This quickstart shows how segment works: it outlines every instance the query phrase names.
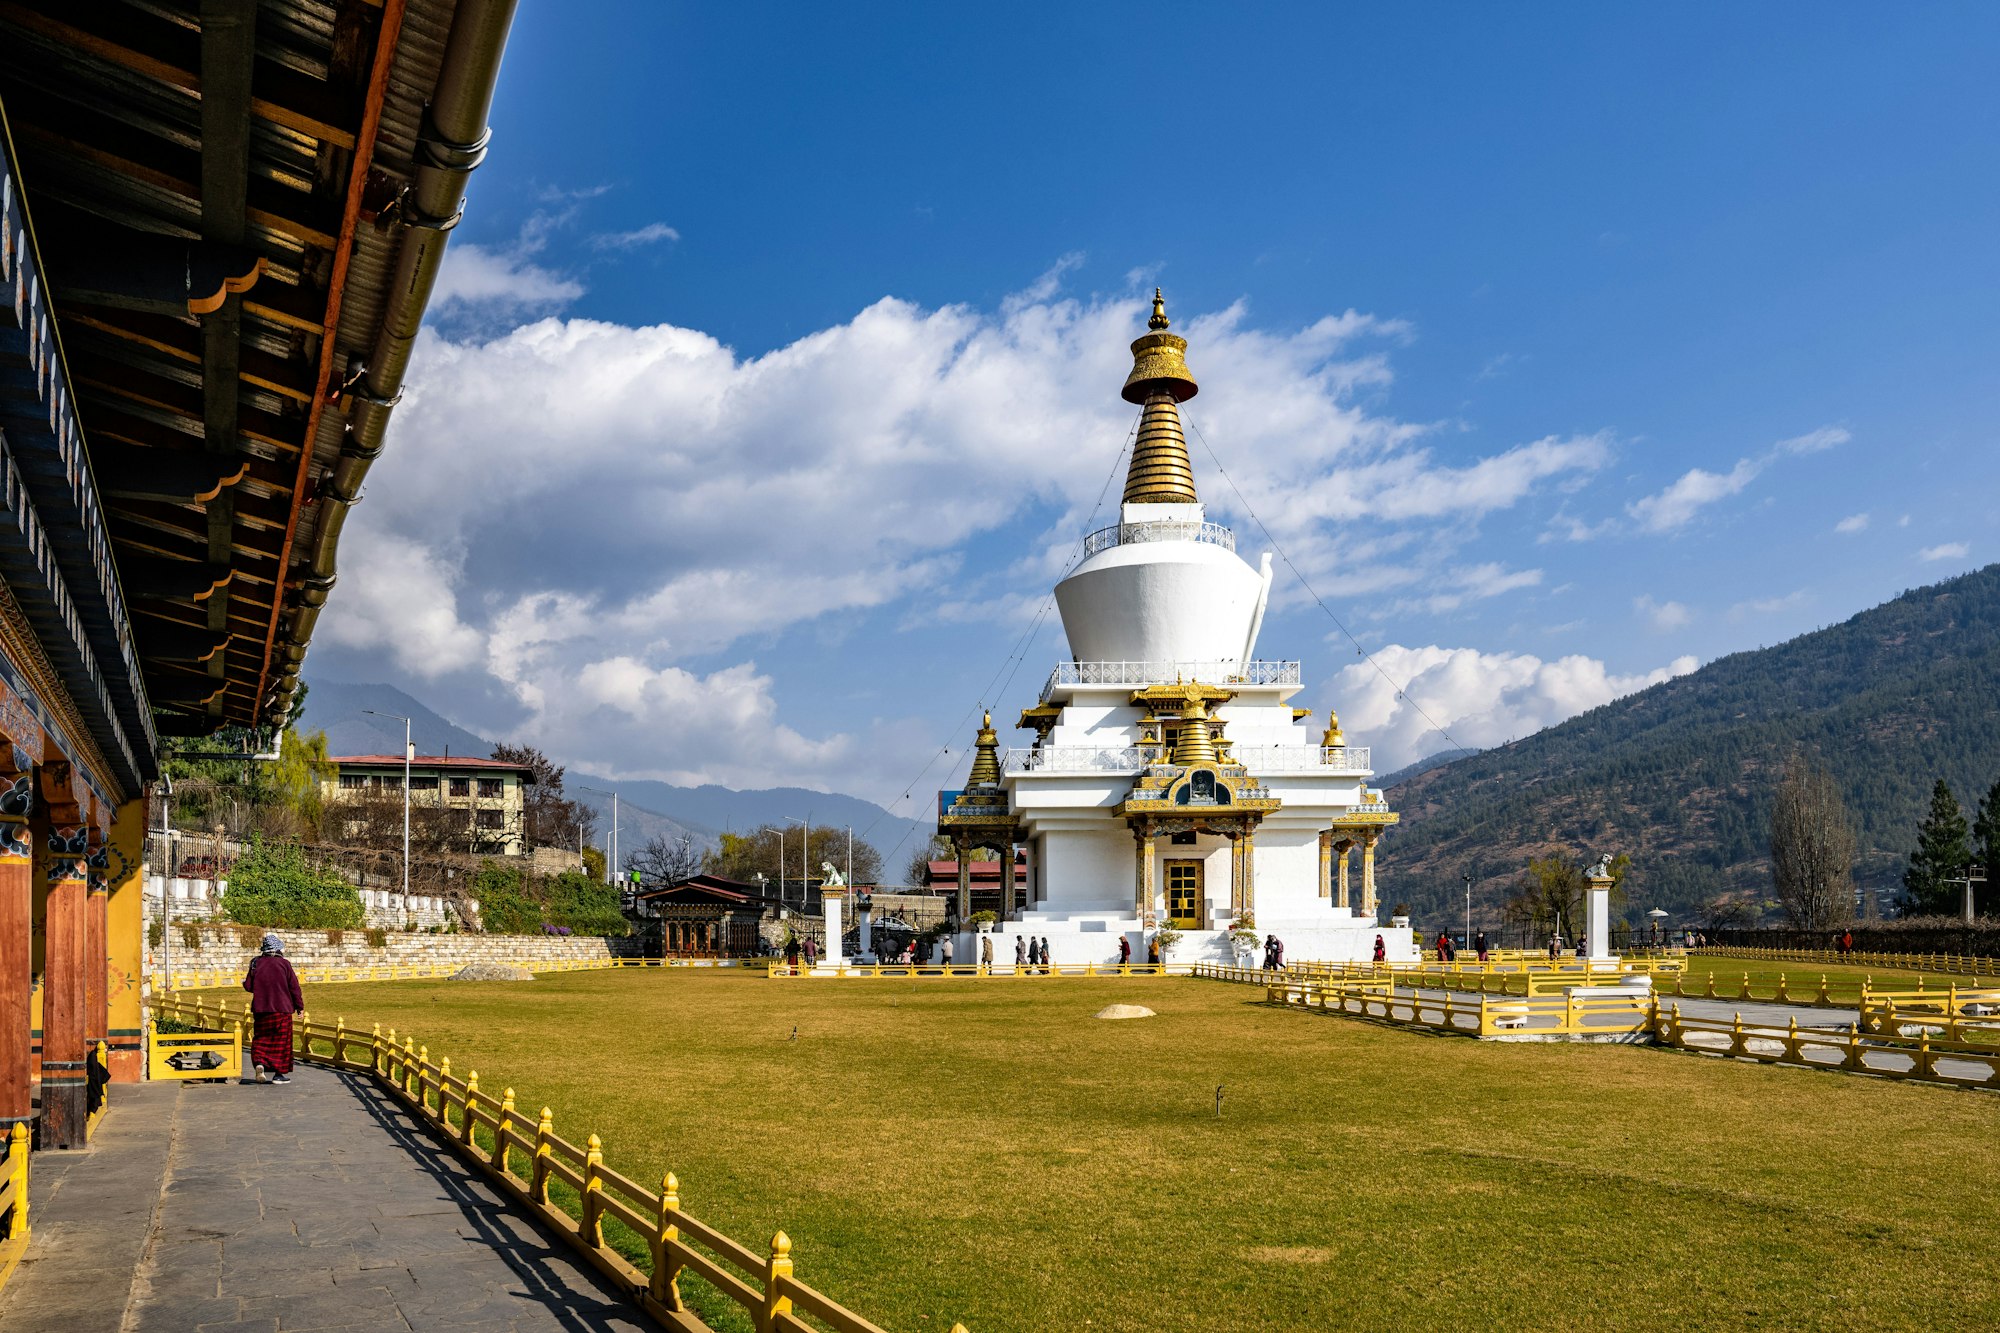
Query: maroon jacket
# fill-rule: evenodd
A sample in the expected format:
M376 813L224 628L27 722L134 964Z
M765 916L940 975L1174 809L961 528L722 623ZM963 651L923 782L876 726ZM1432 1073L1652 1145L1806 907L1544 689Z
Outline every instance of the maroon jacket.
M251 993L250 1007L253 1013L291 1013L304 1010L303 997L297 976L290 962L280 954L265 954L253 959L242 986Z

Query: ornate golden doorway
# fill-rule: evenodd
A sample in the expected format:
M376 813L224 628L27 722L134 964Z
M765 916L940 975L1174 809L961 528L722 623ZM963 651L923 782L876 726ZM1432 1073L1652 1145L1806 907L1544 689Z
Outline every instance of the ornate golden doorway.
M1203 861L1193 859L1177 859L1165 861L1165 875L1167 911L1172 926L1178 929L1200 929L1203 904Z

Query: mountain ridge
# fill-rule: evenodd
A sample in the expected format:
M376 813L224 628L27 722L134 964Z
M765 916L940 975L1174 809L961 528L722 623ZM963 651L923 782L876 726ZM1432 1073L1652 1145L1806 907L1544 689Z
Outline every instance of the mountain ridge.
M1626 911L1636 914L1656 905L1685 913L1713 897L1768 897L1767 816L1778 773L1789 754L1802 749L1828 765L1842 789L1859 836L1857 884L1890 901L1934 777L1945 777L1969 811L2000 771L2000 564L1901 595L1840 622L1772 646L1736 653L1518 740L1406 777L1388 790L1404 819L1381 853L1385 902L1406 901L1420 911L1443 912L1462 899L1461 875L1473 874L1476 898L1491 913L1532 855L1627 852L1634 856Z

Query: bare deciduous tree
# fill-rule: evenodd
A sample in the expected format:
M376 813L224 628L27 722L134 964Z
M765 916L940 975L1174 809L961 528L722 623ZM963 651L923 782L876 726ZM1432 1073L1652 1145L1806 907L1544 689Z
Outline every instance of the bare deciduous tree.
M674 838L660 833L652 837L641 847L626 856L626 869L639 871L643 883L649 887L661 887L681 881L699 872L704 863L704 852L687 833Z
M1852 872L1856 843L1851 820L1831 773L1797 754L1788 763L1772 811L1770 836L1772 871L1776 894L1794 925L1807 929L1826 929L1850 919L1853 900Z

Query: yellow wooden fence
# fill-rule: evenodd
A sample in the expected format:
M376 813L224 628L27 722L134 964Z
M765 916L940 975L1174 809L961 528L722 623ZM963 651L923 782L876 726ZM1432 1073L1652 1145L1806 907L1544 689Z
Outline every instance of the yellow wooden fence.
M811 978L918 979L979 978L1029 980L1056 977L1154 977L1188 973L1196 965L1135 963L1127 964L1098 963L1033 965L995 964L893 964L791 965L781 960L770 962L767 975L771 979Z
M1926 1031L1913 1039L1882 1035L1864 1035L1858 1028L1843 1030L1799 1028L1794 1018L1784 1027L1746 1024L1739 1013L1729 1020L1688 1018L1676 1003L1661 1011L1654 1036L1660 1044L1680 1049L1747 1060L1973 1088L2000 1089L2000 1052L1934 1041Z
M1562 995L1466 998L1455 994L1431 995L1384 989L1375 981L1308 980L1267 982L1266 995L1270 1003L1370 1018L1484 1038L1521 1039L1567 1036L1636 1039L1651 1031L1655 1001L1649 996L1633 994L1595 994L1577 987Z
M2000 958L1952 954L1861 951L1843 954L1836 950L1790 950L1719 946L1703 946L1694 951L1701 954L1755 961L1801 962L1824 965L1861 966L1882 969L1965 975L2000 976Z
M7 1280L16 1267L29 1240L29 1132L26 1123L16 1123L4 1138L4 1152L0 1152L0 1289L4 1289Z
M555 1133L551 1108L524 1113L511 1086L497 1096L482 1090L476 1070L457 1077L448 1058L435 1058L411 1036L347 1028L343 1018L327 1025L303 1013L294 1018L294 1042L300 1060L366 1074L445 1139L456 1153L569 1243L648 1314L668 1328L697 1333L710 1329L681 1295L682 1276L693 1273L745 1313L758 1333L885 1333L879 1326L796 1278L792 1240L780 1230L761 1254L705 1224L684 1210L676 1175L668 1173L655 1193L606 1164L602 1140L590 1133L581 1147ZM197 997L170 996L155 1002L156 1013L208 1031L248 1022L247 1012ZM624 1229L638 1263L606 1237L607 1222ZM578 1201L573 1212L551 1190L556 1182L568 1187Z

